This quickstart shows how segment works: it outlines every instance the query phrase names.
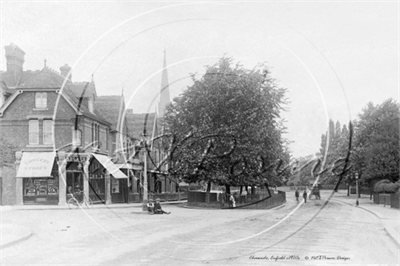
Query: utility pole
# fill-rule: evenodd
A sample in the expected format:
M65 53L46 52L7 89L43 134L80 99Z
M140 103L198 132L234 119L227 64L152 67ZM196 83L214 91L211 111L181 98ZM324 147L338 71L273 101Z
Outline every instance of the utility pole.
M143 211L147 211L148 195L148 191L147 172L147 141L146 136L147 138L146 132L144 131L143 135L142 148L141 146L143 153L144 151L143 158L144 162L143 177L144 181L143 182L143 198L142 209Z

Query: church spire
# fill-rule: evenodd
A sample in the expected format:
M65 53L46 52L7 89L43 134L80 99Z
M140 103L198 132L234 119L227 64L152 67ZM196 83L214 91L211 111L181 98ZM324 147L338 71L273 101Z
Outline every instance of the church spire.
M159 99L158 110L158 115L159 117L163 117L165 115L167 106L170 102L169 84L168 79L167 67L166 58L166 52L164 48L164 55L163 70L162 74L161 87Z

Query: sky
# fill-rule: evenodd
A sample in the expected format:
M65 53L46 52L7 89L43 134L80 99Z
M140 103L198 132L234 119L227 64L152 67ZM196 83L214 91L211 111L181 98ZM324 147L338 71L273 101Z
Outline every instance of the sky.
M37 70L43 68L45 58L49 67L57 70L65 64L72 66L72 81L90 81L93 75L98 95L125 95L127 107L133 109L134 113L154 112L161 85L161 76L165 51L169 78L171 99L180 95L191 83L190 75L195 74L199 79L208 65L213 65L223 56L228 56L250 69L264 62L279 86L287 89L287 110L281 113L287 129L284 136L291 142L290 149L294 157L310 155L319 151L322 134L326 132L329 120L339 121L343 125L356 118L369 101L378 104L389 98L399 99L399 1L184 1L8 1L0 0L1 22L0 29L1 45L0 70L6 70L4 46L13 43L26 52L24 70Z

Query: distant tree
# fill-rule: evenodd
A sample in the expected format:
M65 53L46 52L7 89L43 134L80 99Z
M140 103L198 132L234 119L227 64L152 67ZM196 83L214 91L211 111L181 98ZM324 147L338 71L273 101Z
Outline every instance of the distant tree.
M288 161L289 157L282 134L284 127L280 118L279 114L283 109L285 89L278 87L266 67L262 65L255 69L249 70L244 68L239 64L233 66L231 58L223 57L215 65L206 67L206 72L199 80L192 76L194 84L186 89L180 97L175 98L169 108L165 119L166 123L166 132L173 137L170 147L169 170L171 174L182 177L186 182L214 182L220 185L225 185L229 191L229 185L253 185L264 184L268 181L272 183L278 183L282 180L279 176L282 172L277 172L274 163L280 159Z
M335 125L331 119L329 122L329 127L327 133L321 136L321 143L320 152L322 156L322 161L325 161L325 164L323 165L324 169L328 168L332 168L335 164L340 158L345 158L349 151L349 144L350 134L348 129L346 125L341 126L340 122L338 120ZM322 184L336 184L338 180L338 176L334 173L340 173L339 169L333 173L330 171L326 171L322 174L320 178ZM349 173L345 172L344 180L350 181L349 177ZM329 144L327 148L327 141L329 141Z

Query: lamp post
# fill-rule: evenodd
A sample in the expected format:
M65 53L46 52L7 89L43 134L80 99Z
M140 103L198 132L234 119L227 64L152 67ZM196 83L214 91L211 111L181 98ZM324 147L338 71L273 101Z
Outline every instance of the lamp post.
M355 173L356 185L356 193L357 195L356 206L360 205L359 204L359 199L358 201L359 195L359 177L358 173Z
M147 211L148 196L148 192L147 173L147 136L145 130L143 134L143 135L141 148L144 153L143 156L144 163L143 172L143 196L142 209L143 211Z

